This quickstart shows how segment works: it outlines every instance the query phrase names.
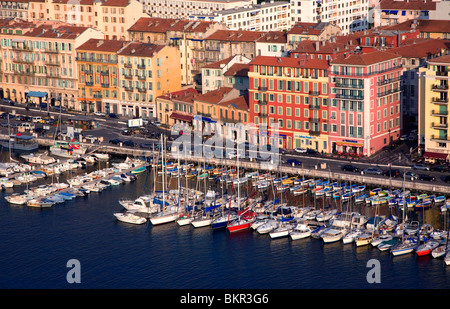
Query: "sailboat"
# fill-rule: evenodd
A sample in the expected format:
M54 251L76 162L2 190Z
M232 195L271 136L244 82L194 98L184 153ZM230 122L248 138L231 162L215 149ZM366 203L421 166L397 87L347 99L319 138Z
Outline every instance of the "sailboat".
M163 210L150 217L150 222L154 225L158 225L173 222L179 217L178 207L171 205L166 205L165 184L165 173L162 174L163 197L162 201L163 203ZM165 162L164 149L165 149L163 135L161 135L161 142L162 148L161 146L162 156L163 162ZM168 167L164 164L162 167L163 170Z

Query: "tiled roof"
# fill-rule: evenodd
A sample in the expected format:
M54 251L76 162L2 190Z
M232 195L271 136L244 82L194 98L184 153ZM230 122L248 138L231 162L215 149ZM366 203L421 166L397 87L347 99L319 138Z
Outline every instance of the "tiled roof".
M343 43L339 43L324 41L306 40L298 43L296 48L291 53L307 53L332 54L338 52L342 52L349 49L348 45ZM352 50L355 47L351 47Z
M165 45L159 45L148 43L131 42L118 52L119 55L133 56L146 57L152 57L154 53L160 51L163 47L164 49Z
M381 29L392 30L408 31L413 29L415 23L415 29L416 29L422 32L441 33L446 33L450 32L450 20L433 20L420 19L416 20L410 20L394 25L381 27Z
M222 106L228 106L237 109L247 111L249 111L249 99L248 94L246 94L233 99L218 103Z
M424 58L430 55L434 55L439 54L444 50L450 50L450 40L432 39L426 39L421 38L417 39L411 39L404 42L400 47L391 49L388 51L400 55L405 58Z
M207 40L228 41L241 42L254 42L258 40L260 38L265 35L265 32L255 31L233 30L218 30L213 33L204 39Z
M138 20L127 31L146 32L156 32L165 33L169 31L199 32L206 32L211 25L216 22L204 21L195 21L167 18L146 17L142 17Z
M99 51L100 52L117 52L122 48L128 44L128 42L124 41L113 40L93 39L89 39L89 40L77 48L77 50Z
M265 35L256 40L257 42L264 43L287 43L287 37L285 32L281 31L267 31Z
M400 57L401 56L390 52L382 51L376 51L369 53L356 53L345 55L340 55L335 58L332 62L332 64L337 64L358 65L369 65L386 61Z
M429 63L441 63L450 64L450 55L445 55L440 57L439 57L428 60Z
M222 75L227 76L231 76L248 77L248 74L250 65L248 64L235 63Z
M304 57L302 59L298 58L284 57L259 56L258 56L249 64L252 65L264 65L271 66L294 67L304 68L321 69L328 69L329 65L328 61L326 60L311 59Z
M402 0L404 1L396 0L381 0L380 4L380 9L401 10L436 10L436 2L431 0Z
M315 23L299 22L292 26L291 29L286 33L291 34L295 34L314 35L320 35L324 28L324 26L328 25L328 23Z
M228 95L231 91L235 90L233 88L229 87L222 87L217 89L197 96L195 100L216 104L222 101L226 95Z
M41 25L25 33L21 36L40 38L63 39L74 39L82 33L88 29L88 27L71 26L67 25L56 28L52 28L48 25Z
M230 57L208 64L202 67L202 69L205 68L213 69L217 69L221 68L221 65L225 65L229 63L234 57L235 56L230 56Z
M129 4L129 0L79 0L76 2L82 5L93 5L94 3L95 2L100 1L102 6L117 6L124 7L128 5ZM73 2L73 0L52 0L53 3L65 4Z
M192 102L195 97L200 94L199 91L194 88L189 88L185 89L169 93L159 96L157 97L162 99L171 100L177 100L187 102Z

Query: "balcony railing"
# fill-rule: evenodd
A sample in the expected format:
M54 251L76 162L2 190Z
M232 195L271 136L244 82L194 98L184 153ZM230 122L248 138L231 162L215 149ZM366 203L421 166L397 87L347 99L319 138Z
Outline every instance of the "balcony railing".
M259 100L256 102L260 105L266 105L269 103L267 101L263 100Z
M124 67L127 68L132 68L132 64L130 63L124 63Z
M432 85L432 90L435 91L447 91L449 88L449 86L444 84L442 85Z
M442 76L446 77L448 76L448 72L446 71L436 71L436 76Z
M447 130L448 126L448 124L446 123L438 123L432 122L431 124L431 128L436 129L443 129Z
M128 92L133 91L134 88L130 86L126 86L124 87L125 91L130 91Z
M147 92L147 89L142 87L141 88L137 88L138 92L145 93Z
M110 84L108 83L103 83L102 82L101 87L105 88L109 88Z
M346 83L336 82L335 85L336 87L347 88L353 88L360 89L364 88L364 85L362 84L354 84Z
M309 135L317 136L320 135L320 131L318 130L309 130Z
M364 96L345 95L343 94L336 94L336 98L342 99L359 100L364 100Z
M145 64L138 64L137 67L139 69L145 69L146 65L145 67Z
M446 98L432 98L431 101L432 103L439 104L446 104L448 103L448 99Z
M448 110L432 110L431 115L434 116L448 116Z
M434 140L440 142L448 141L448 137L445 133L445 135L431 135L431 140Z
M130 74L123 74L123 77L126 79L132 79L132 75Z
M400 81L401 79L401 77L395 77L397 78L387 79L381 80L377 82L377 85L380 86L395 82Z
M91 81L86 81L85 84L87 86L93 86L93 82Z
M401 91L401 88L397 87L397 88L387 90L382 92L378 92L377 95L379 97L385 96L391 94L396 93Z
M107 69L106 71L102 71L101 70L100 75L105 76L109 75L109 71Z

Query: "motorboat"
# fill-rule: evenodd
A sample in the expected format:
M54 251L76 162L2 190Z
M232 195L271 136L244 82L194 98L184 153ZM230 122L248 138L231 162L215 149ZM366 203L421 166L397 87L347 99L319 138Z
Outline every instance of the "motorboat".
M432 239L430 239L417 247L416 252L417 255L420 256L424 256L429 254L436 248L441 244L439 241Z
M346 228L338 226L332 226L325 230L321 236L323 242L325 243L329 243L336 242L340 240L345 236L347 232Z
M432 257L434 258L438 258L442 257L446 254L447 250L447 246L445 245L439 245L439 246L433 249L431 253Z
M259 226L256 230L259 234L265 234L270 233L270 232L278 227L280 223L281 222L275 219L268 219L265 223Z
M373 237L372 233L363 232L363 233L356 238L355 239L355 243L357 247L367 245L372 241Z
M372 239L371 244L373 247L377 247L378 245L382 243L393 239L393 235L388 233L383 233L377 236Z
M117 219L119 221L127 223L138 224L143 224L147 222L147 219L143 217L136 215L132 213L126 212L122 212L118 213L114 213L114 215Z
M360 236L363 233L361 229L353 229L342 238L343 243L346 244L350 244L354 242L356 238Z
M411 238L407 238L402 241L396 244L391 247L391 253L393 256L397 256L407 254L413 252L415 248L417 245L417 240Z
M289 230L289 235L292 240L296 240L306 238L311 236L312 228L306 224L304 223L298 223L290 232Z

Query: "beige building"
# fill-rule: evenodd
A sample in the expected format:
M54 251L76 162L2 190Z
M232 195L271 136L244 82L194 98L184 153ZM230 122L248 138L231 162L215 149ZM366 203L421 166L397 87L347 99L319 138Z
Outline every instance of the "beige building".
M4 97L20 102L31 101L36 102L47 102L53 105L60 105L74 109L78 95L78 72L76 64L76 48L91 38L99 38L104 37L102 33L91 28L70 26L57 26L53 28L41 25L26 29L16 28L10 32L10 25L2 25L2 30L0 36L2 59L0 81Z
M143 5L137 0L103 0L99 1L91 0L30 0L28 7L28 21L41 20L60 21L70 23L75 25L91 27L103 32L106 39L128 40L128 29L141 17L145 16L143 9Z

